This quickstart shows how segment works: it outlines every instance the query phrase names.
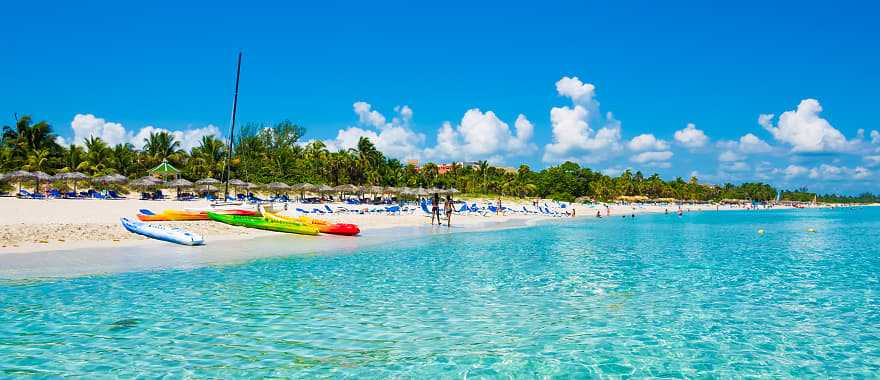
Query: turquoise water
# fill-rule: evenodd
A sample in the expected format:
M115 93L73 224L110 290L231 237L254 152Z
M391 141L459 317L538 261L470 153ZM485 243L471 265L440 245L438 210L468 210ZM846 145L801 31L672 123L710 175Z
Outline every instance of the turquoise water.
M48 280L0 281L0 378L18 375L96 375L128 377L144 374L203 377L387 378L596 376L713 377L824 377L877 376L880 363L880 208L754 212L689 213L682 217L659 215L571 222L492 232L432 235L392 247L376 246L345 254L271 258L234 265Z

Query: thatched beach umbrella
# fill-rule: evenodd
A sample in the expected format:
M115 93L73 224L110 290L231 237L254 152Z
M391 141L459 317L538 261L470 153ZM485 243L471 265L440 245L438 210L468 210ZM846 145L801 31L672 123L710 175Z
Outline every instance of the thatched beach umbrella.
M33 177L36 181L36 192L39 193L40 189L40 182L48 182L52 181L52 176L46 173L41 171L38 171L33 173L34 177Z
M73 186L73 192L76 193L77 191L77 183L80 181L86 181L90 179L88 176L80 172L68 172L66 173L62 173L56 174L53 178L53 180L60 181L64 181L71 182L72 180Z
M354 192L358 191L358 187L354 185L350 184L345 184L337 186L332 189L337 192Z
M208 191L205 189L209 186L220 183L221 182L213 178L208 177L206 178L200 179L195 182L196 187L201 187L203 190Z
M183 188L189 188L193 187L193 183L185 179L180 178L169 182L164 185L170 187L174 187L176 188L178 199L180 195L180 189Z
M234 189L236 194L238 193L238 189L242 187L246 186L247 183L239 179L232 179L228 181L228 185L232 186Z
M127 177L117 174L112 174L114 175L109 175L97 177L91 180L95 182L105 184L119 184L127 182Z
M19 193L21 193L22 187L22 183L36 178L33 173L26 171L20 170L11 173L7 173L4 178L9 181L14 181L18 182L19 186Z
M221 182L213 178L207 177L209 178L204 178L199 180L195 182L195 184L201 186L214 185L219 183Z
M280 182L273 182L266 185L267 190L271 190L276 192L276 194L284 192L290 190L290 186L284 183Z
M129 182L128 186L134 188L142 189L146 189L153 188L159 185L161 181L158 180L151 176L146 176Z
M184 188L188 188L193 186L193 183L185 179L180 178L182 179L177 179L166 183L165 185L169 187Z
M327 185L320 185L316 190L321 193L326 193L335 191L335 188L331 187Z

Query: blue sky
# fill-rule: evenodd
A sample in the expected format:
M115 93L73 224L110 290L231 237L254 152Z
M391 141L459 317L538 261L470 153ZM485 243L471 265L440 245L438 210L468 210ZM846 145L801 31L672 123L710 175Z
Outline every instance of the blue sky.
M426 5L415 2L291 4L250 4L216 1L181 6L172 2L157 2L148 8L122 2L30 3L16 2L5 6L7 16L0 26L0 72L3 78L0 106L3 124L12 124L14 112L50 121L70 144L90 134L116 141L135 141L154 129L175 130L184 141L208 133L227 133L236 52L244 50L239 121L270 122L288 118L308 128L307 139L320 139L341 148L360 136L369 136L393 155L428 160L490 159L506 166L525 162L538 169L569 158L610 174L628 168L674 177L695 174L709 182L760 180L784 187L807 186L814 190L846 192L879 191L880 134L872 141L872 131L880 129L873 112L880 86L877 5L854 2L739 2L722 5L698 1L659 5L655 2L562 2L529 4L448 2ZM762 126L757 122L761 114L774 114Z

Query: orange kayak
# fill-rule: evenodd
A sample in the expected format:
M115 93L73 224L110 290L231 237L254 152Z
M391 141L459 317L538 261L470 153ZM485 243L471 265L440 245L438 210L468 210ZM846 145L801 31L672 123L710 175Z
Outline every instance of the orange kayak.
M166 210L159 214L155 214L146 210L140 210L142 212L137 215L139 220L144 221L190 221L211 220L207 215L208 211L202 210ZM214 212L218 214L254 216L258 215L257 212L249 210L215 210Z

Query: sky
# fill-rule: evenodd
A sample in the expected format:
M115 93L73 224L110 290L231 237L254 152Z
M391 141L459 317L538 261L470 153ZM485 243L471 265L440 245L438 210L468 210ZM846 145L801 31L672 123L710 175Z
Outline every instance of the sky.
M627 169L660 174L665 178L696 176L707 183L762 181L781 187L840 193L880 192L880 125L875 114L880 84L880 5L864 2L666 2L489 2L314 2L302 5L291 2L151 2L147 5L124 2L47 2L8 3L0 26L0 124L12 126L16 114L50 122L66 144L77 144L90 136L142 146L144 137L154 130L172 130L188 149L206 134L228 134L237 52L243 51L238 123L270 123L288 119L306 128L305 140L324 140L332 149L347 148L366 135L386 154L401 159L440 162L485 159L502 166L529 165L536 170L570 160L614 176Z

